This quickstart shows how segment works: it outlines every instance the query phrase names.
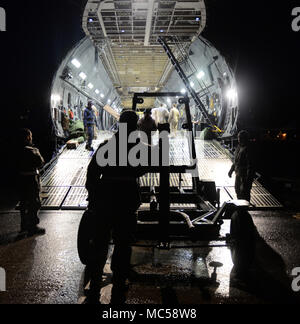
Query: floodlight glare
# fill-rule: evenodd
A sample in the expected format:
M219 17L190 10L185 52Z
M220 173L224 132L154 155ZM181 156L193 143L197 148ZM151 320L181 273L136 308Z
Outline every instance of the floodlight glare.
M228 90L227 94L227 98L230 100L234 100L237 99L238 95L237 90L234 88L230 88L232 89Z
M200 71L197 76L198 79L202 79L205 75L206 74L202 71Z
M61 99L60 95L54 94L51 96L52 101L57 102L59 102Z
M87 77L88 76L84 73L82 71L79 75L84 81Z

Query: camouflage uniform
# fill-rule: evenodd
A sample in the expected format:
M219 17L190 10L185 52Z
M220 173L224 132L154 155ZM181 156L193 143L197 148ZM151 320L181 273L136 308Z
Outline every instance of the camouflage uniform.
M235 190L236 190L237 198L242 200L246 200L250 202L251 198L251 193L252 185L254 180L255 172L254 173L252 154L248 146L246 145L239 145L235 154L234 163L230 171L231 175L235 171L236 175Z
M97 123L95 114L93 109L91 108L86 108L84 112L84 125L85 129L87 132L88 139L87 142L87 148L91 148L92 144L95 134L95 127L96 123Z
M20 153L20 163L19 167L20 175L19 189L20 193L20 200L21 222L21 231L30 231L34 229L39 223L38 212L41 207L40 192L41 188L40 184L40 180L39 169L44 165L44 160L40 153L38 149L30 146L25 146Z
M179 120L180 116L179 110L175 107L173 107L170 112L169 121L170 126L171 130L171 133L175 136L178 129Z

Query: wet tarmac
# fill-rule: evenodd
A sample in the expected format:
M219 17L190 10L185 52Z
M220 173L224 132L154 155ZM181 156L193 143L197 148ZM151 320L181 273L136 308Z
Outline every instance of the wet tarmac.
M259 234L256 240L256 256L255 261L246 278L242 281L235 279L230 249L225 242L210 242L211 247L189 247L187 242L177 242L176 246L185 244L186 247L169 251L163 251L147 247L135 247L132 259L132 269L127 304L136 304L174 305L235 303L300 303L300 293L294 293L291 287L293 278L291 274L293 269L300 266L300 221L295 214L282 212L255 212L251 213ZM85 268L80 262L77 253L77 232L82 212L60 211L44 211L40 213L41 225L48 231L45 236L17 239L20 219L18 212L0 212L0 267L5 269L7 278L6 285L7 292L0 292L0 304L78 304L84 300ZM101 302L106 305L110 302L111 276L109 260L105 268ZM221 234L229 233L229 221L225 221Z

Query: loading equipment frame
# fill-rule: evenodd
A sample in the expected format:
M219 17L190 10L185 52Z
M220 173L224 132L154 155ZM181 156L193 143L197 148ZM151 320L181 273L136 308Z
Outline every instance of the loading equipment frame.
M247 212L249 208L249 202L240 200L229 201L220 206L220 193L216 189L215 183L200 180L198 174L198 170L195 141L190 109L190 101L188 96L181 93L173 92L166 92L164 93L138 93L134 94L133 103L133 110L137 112L137 106L144 103L144 98L178 98L178 103L185 106L185 110L187 123L182 127L190 132L188 139L191 159L193 163L189 165L175 165L163 166L162 159L162 140L159 141L160 155L160 162L159 167L147 167L147 173L159 173L160 177L160 184L158 188L150 187L142 187L142 199L143 203L150 203L150 209L139 209L138 214L138 223L136 237L138 241L143 240L149 240L158 242L155 247L162 249L168 249L172 248L171 242L176 241L184 241L188 240L194 242L228 241L229 235L225 238L220 236L220 231L224 218L229 219L236 212ZM190 172L193 172L193 185L192 189L183 189L181 186L181 174ZM170 174L179 174L179 188L170 188ZM198 207L191 209L182 208L175 210L171 210L171 204L192 204Z

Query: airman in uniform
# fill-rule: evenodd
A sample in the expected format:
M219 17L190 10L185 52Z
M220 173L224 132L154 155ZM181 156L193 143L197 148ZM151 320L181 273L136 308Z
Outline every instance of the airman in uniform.
M40 192L41 188L40 183L40 178L39 169L44 165L44 160L38 149L33 146L32 139L32 132L28 129L22 129L20 132L20 141L21 143L19 165L19 183L20 201L21 223L21 233L26 233L30 236L38 234L40 235L45 234L45 229L38 227L39 221L38 212L41 207Z
M253 163L253 157L249 147L249 134L245 131L241 131L238 136L239 145L236 151L233 165L229 172L230 179L235 171L236 175L235 190L238 199L242 200L246 200L250 202L251 198L251 191L254 179L255 173Z

